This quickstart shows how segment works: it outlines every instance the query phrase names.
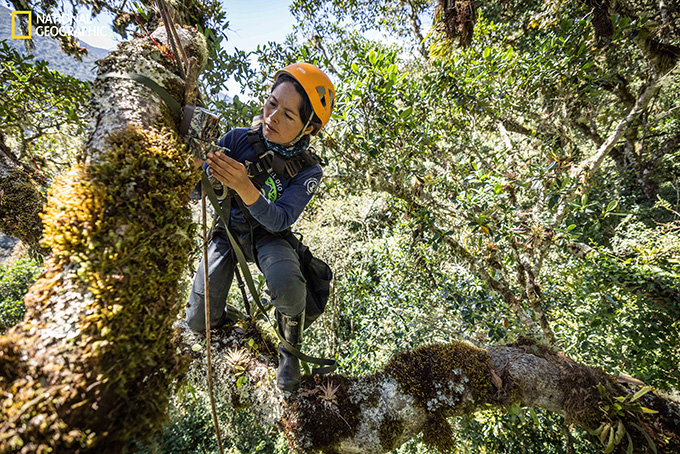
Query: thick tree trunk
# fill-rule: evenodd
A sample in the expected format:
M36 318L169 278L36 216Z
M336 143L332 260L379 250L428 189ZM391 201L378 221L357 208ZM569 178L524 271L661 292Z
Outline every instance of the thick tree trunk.
M601 410L617 397L635 393L639 389L628 389L614 377L599 369L578 364L561 354L526 340L515 346L491 347L485 350L460 343L427 346L396 355L380 373L364 377L350 378L338 375L322 377L303 377L302 389L292 395L281 392L275 385L276 348L259 329L243 322L231 328L216 330L212 337L213 361L215 385L223 399L235 409L247 407L266 426L276 426L285 432L294 451L305 453L373 454L389 452L423 431L424 443L443 450L452 445L451 429L446 417L467 414L489 405L502 407L513 403L543 408L563 416L566 422L595 433L608 423L616 430L619 419L630 436L636 452L647 452L648 444L642 430L654 441L658 452L670 454L680 452L680 404L661 394L651 392L642 397L638 403L659 413L642 413L626 408L622 416ZM187 329L181 330L184 347L200 344L205 337ZM193 352L195 367L204 371L203 352ZM624 436L616 447L625 451L629 439ZM597 389L598 384L603 387L604 395Z
M45 242L53 249L44 273L26 297L27 313L25 320L0 338L0 452L41 453L119 452L128 439L146 439L163 418L171 383L186 366L172 348L170 327L182 303L178 285L192 247L193 224L188 206L189 194L197 177L176 132L178 119L155 92L132 80L112 78L95 81L93 103L97 124L85 148L82 162L53 184L45 211ZM173 63L145 37L124 43L99 63L99 72L140 73L160 84L181 103L185 97L185 82L172 72ZM188 55L205 60L204 44L199 35L182 30ZM164 33L158 33L156 39L164 43Z

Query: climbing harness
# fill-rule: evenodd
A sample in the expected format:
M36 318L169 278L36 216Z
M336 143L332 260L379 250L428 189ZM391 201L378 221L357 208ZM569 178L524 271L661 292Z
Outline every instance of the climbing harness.
M246 285L257 308L266 320L273 326L279 340L289 352L299 359L308 363L320 365L324 367L312 368L312 375L320 375L327 374L337 369L337 361L332 359L318 358L306 355L300 351L291 344L281 335L267 315L267 312L260 299L248 267L247 262L239 243L234 237L228 227L228 218L221 206L206 174L202 173L201 178L208 197L212 203L217 214L222 220L227 228L225 229L232 249L235 254L245 280ZM249 314L252 318L255 314L249 311Z
M287 158L268 149L265 145L261 127L262 123L262 115L255 117L255 118L247 133L248 141L254 149L258 157L257 161L253 163L247 163L246 166L250 177L255 179L256 183L263 184L258 180L261 175L274 173L286 178L294 178L299 172L315 165L323 163L322 159L317 155L308 149L303 149L298 155Z

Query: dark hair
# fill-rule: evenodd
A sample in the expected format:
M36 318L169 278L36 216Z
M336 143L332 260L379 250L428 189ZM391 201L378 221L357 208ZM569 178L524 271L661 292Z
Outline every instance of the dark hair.
M303 123L306 124L310 117L313 116L310 125L314 127L310 135L315 135L321 129L323 125L320 119L314 111L308 96L301 84L293 77L288 74L281 74L276 80L271 88L271 92L282 83L287 82L291 83L295 87L296 91L301 95L302 101L299 107L299 113Z

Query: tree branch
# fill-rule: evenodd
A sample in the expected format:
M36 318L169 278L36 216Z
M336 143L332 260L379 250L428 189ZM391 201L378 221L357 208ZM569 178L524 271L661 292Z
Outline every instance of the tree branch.
M26 166L21 163L4 143L4 136L0 132L0 231L6 234L17 238L23 242L33 251L38 254L46 254L47 250L41 247L39 242L42 235L43 225L40 216L45 202L45 198L40 191L33 178L36 173L27 171Z
M672 70L663 75L657 77L648 84L638 97L633 108L629 112L617 125L606 140L601 144L593 155L583 161L575 168L571 172L572 181L574 181L573 188L566 197L563 197L551 222L551 226L559 226L568 213L568 206L585 192L604 160L629 129L638 116L646 109L664 83L668 82Z
M257 327L242 322L234 326L214 331L212 347L216 365L217 387L223 391L224 404L247 409L266 427L278 427L284 431L294 452L311 453L320 451L341 454L374 454L390 452L421 432L425 443L434 448L450 446L451 427L445 418L469 414L488 405L502 407L512 403L543 408L563 416L566 422L593 431L610 417L599 407L604 406L604 399L595 385L601 385L609 396L625 396L632 392L602 370L579 364L561 354L522 338L517 345L483 349L460 343L430 345L395 355L379 373L362 377L348 377L337 375L322 377L305 376L299 393L283 394L275 385L276 350ZM659 414L630 415L622 422L635 438L635 448L644 453L647 445L642 434L635 435L632 424L658 429L653 435L659 453L675 453L680 444L680 404L660 394L650 393L643 398L643 405L658 410ZM184 349L201 342L204 337L185 328L181 332ZM204 353L191 352L196 359L195 365L200 371L204 366ZM256 349L246 347L248 339L255 339Z

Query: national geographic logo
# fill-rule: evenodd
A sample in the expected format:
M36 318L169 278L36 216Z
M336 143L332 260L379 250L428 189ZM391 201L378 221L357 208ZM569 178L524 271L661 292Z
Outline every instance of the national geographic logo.
M11 11L11 39L31 39L33 35L54 38L68 36L82 37L91 36L105 36L106 32L104 28L93 24L89 19L85 19L68 15L35 14L35 18L31 11ZM27 32L22 31L21 20L27 20ZM73 24L67 26L62 24Z
M11 39L31 39L32 27L32 15L30 11L11 11ZM23 35L23 33L20 26L21 16L27 16L28 20L28 35ZM18 29L19 33L16 33Z

